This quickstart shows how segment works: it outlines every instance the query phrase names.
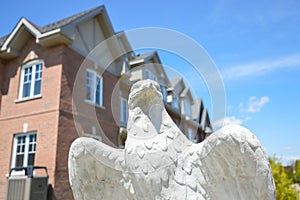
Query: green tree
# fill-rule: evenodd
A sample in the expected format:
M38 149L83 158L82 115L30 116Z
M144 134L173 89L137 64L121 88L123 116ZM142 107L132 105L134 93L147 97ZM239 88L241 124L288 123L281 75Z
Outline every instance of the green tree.
M275 158L269 158L270 165L272 170L272 173L276 187L276 199L279 200L298 200L298 194L296 190L290 187L293 183L293 179L287 175L281 163Z
M296 182L300 183L300 160L297 160L295 164L295 172L296 170L295 178L295 182Z

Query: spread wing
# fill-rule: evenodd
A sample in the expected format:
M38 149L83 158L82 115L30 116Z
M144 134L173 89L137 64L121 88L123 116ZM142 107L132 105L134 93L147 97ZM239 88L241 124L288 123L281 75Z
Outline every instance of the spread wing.
M122 170L124 167L124 150L116 149L102 143L94 139L82 137L75 140L70 148L68 164L69 166L69 178L75 199L81 200L98 199L134 199L124 185L124 178L122 175Z
M181 175L175 174L175 181L180 182L178 177L184 177L184 179L181 178L181 184L187 192L185 199L196 199L200 197L200 199L260 199L275 199L275 188L269 163L266 157L261 145L255 136L248 130L240 126L234 125L230 125L221 129L210 136L202 143L193 145L187 152L181 165L183 170L176 173L182 173Z

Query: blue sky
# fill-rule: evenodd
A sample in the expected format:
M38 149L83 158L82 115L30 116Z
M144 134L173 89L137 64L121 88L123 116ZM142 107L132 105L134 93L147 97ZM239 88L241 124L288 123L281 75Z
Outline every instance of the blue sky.
M192 38L207 51L221 73L224 83L226 95L227 111L225 121L229 123L236 123L241 124L254 132L260 140L269 156L275 155L281 157L284 163L288 163L291 159L300 158L300 130L297 126L300 122L300 4L299 0L277 1L240 1L236 0L218 1L161 1L157 0L147 1L120 1L114 0L100 1L69 0L61 1L55 0L42 2L35 0L20 1L16 0L2 0L0 4L0 36L10 33L20 18L23 16L38 25L42 26L88 9L104 4L116 31L127 30L145 27L159 27L171 29L182 33ZM168 53L160 52L163 63L171 67L189 80L188 82L192 88L195 96L203 98L206 106L211 110L211 102L210 95L200 77L193 78L192 66L182 59Z

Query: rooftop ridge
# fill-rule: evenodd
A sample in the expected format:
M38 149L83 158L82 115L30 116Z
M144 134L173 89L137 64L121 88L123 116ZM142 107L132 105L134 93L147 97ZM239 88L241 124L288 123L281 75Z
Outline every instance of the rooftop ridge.
M105 7L103 5L87 10L81 12L73 15L69 17L62 19L46 25L42 27L39 28L39 29L42 33L50 31L63 26L68 24L81 17L87 14L103 7Z

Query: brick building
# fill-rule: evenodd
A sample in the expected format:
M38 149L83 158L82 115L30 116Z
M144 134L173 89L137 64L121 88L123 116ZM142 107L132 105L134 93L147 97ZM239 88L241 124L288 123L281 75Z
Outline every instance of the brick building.
M124 33L115 33L104 6L100 6L43 27L40 27L22 17L10 34L0 38L0 151L1 155L0 166L0 199L4 199L6 194L6 177L11 168L31 165L47 167L54 199L73 199L68 180L68 168L67 163L69 147L78 136L88 136L102 141L117 148L123 146L120 136L122 131L126 130L126 123L128 115L127 100L130 87L134 81L146 78L154 79L161 83L166 105L173 118L179 125L183 118L187 123L192 123L196 130L188 134L190 139L200 141L205 138L205 127L211 128L208 115L202 117L204 107L199 99L194 102L192 97L189 93L190 108L194 111L189 113L189 118L181 111L185 106L184 102L180 103L184 106L173 109L176 96L185 97L182 91L172 92L175 87L164 72L157 53L148 54L143 56L135 55ZM147 71L142 66L146 63L154 66ZM141 69L144 75L137 77ZM91 53L94 49L98 49L95 53Z

